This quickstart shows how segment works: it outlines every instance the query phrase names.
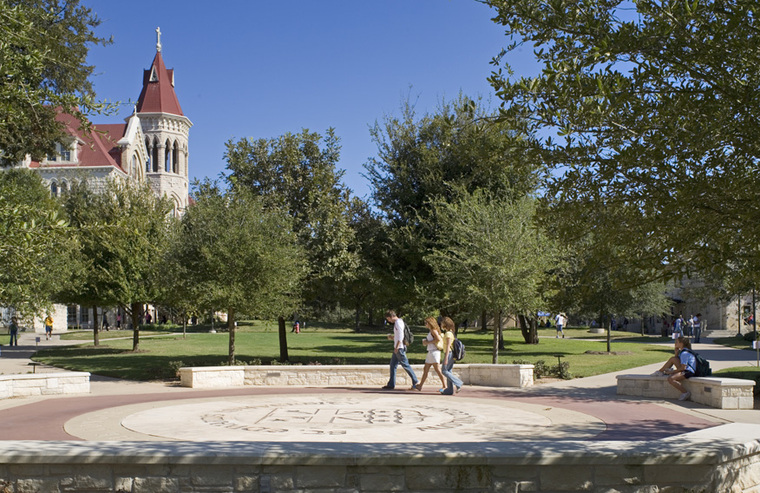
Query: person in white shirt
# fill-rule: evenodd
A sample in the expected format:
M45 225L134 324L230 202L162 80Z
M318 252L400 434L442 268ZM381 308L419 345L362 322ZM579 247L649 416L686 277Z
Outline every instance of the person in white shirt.
M394 325L394 334L388 334L388 340L393 340L394 346L393 352L390 363L390 377L387 385L382 387L383 390L391 390L395 388L397 367L400 364L410 377L412 381L411 389L414 390L418 382L416 375L409 363L406 354L406 346L404 343L404 332L405 322L400 318L396 314L393 310L389 310L386 314L386 320Z

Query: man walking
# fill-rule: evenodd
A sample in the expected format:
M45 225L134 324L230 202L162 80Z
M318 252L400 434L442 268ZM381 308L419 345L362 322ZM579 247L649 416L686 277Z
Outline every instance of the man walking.
M392 323L394 327L393 334L388 334L388 339L393 340L394 348L390 363L390 378L387 385L381 388L385 390L390 390L395 388L397 367L400 364L410 377L412 381L411 389L415 389L418 380L408 361L406 354L406 347L404 343L404 332L405 322L400 318L396 314L393 310L388 310L385 317L388 323Z
M695 343L700 343L701 335L703 328L702 316L700 312L693 318L694 338Z

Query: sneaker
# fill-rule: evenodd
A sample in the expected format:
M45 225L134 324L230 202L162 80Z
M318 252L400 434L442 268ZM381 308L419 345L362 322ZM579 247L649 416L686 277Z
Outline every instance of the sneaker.
M677 399L680 401L685 401L689 399L691 395L691 393L687 391L687 392L684 393L680 395L681 396Z
M422 389L421 385L419 384L413 384L410 389L410 390L414 390L421 391Z
M651 374L650 376L665 376L665 373L661 371L658 370Z
M455 393L459 393L461 389L461 387L455 387Z
M383 390L392 390L395 388L387 385L384 386L380 389Z

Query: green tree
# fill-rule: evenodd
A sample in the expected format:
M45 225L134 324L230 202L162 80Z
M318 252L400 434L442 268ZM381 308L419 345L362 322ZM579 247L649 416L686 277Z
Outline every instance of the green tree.
M18 163L29 153L35 160L55 151L55 143L65 141L64 126L55 119L58 111L66 112L78 117L82 125L88 129L87 113L102 110L104 105L95 101L95 95L89 78L94 68L86 64L89 45L109 43L95 35L94 30L100 22L90 9L79 5L79 0L0 0L0 150L0 165L6 166Z
M136 183L118 180L105 182L103 190L92 190L86 183L73 186L66 202L66 208L80 244L78 268L68 287L60 296L67 301L81 303L87 306L123 306L132 319L133 333L133 351L139 350L139 322L145 304L155 302L159 296L159 281L162 275L161 261L167 244L169 224L173 219L169 214L172 206L168 199L157 197L147 183ZM95 329L97 338L97 319Z
M691 2L564 0L487 0L496 12L494 21L503 25L513 41L495 61L497 67L490 80L503 104L503 120L528 118L533 124L531 131L547 136L559 132L561 140L545 139L542 148L558 172L548 194L553 204L552 213L562 217L566 232L594 229L603 241L625 248L625 257L643 267L659 269L663 278L709 271L733 271L737 257L755 279L760 271L760 257L754 240L760 233L760 208L755 194L760 184L760 91L760 55L759 4L740 0ZM541 72L534 77L514 78L507 61L525 46L531 46Z
M212 310L222 308L227 311L229 335L229 364L235 363L235 321L237 316L273 318L293 310L300 300L300 288L304 272L303 252L292 231L292 221L286 212L268 206L263 199L244 189L223 191L216 182L206 180L194 185L194 203L182 218L181 233L175 237L169 257L176 267L168 269L177 273L177 278L183 281L175 287L197 305Z
M470 195L462 195L454 202L437 201L435 209L439 227L446 232L440 247L432 250L425 258L432 267L437 282L448 291L449 299L458 304L462 304L470 311L488 310L498 318L503 311L520 315L526 342L537 343L536 324L537 313L544 305L542 282L552 260L552 253L544 235L535 222L535 199L527 196L513 200L499 200L486 192L480 191ZM499 331L494 329L493 363L498 363Z
M527 136L518 125L493 121L493 115L479 102L460 94L456 100L442 103L435 113L418 116L410 103L404 104L400 117L390 116L372 128L371 133L378 147L378 155L365 165L372 188L373 202L389 229L385 246L387 263L381 271L387 273L383 283L392 287L397 306L436 306L443 293L438 292L439 285L433 277L433 270L424 258L446 232L442 230L435 214L434 201L457 201L460 197L482 190L508 201L534 191L540 179L540 164Z
M244 139L227 142L225 156L229 173L228 180L234 189L249 191L264 198L267 206L285 210L293 217L293 229L296 235L296 240L306 253L309 267L304 283L304 298L314 304L318 310L332 306L340 297L346 284L353 280L358 261L354 247L354 231L350 226L351 192L340 182L344 173L335 167L339 159L340 144L332 128L323 136L305 129L299 134L288 133L273 139Z
M611 351L611 317L644 318L644 315L658 315L669 313L672 302L667 295L667 286L661 282L652 280L648 273L638 268L626 258L624 249L609 245L604 242L597 242L595 233L591 233L572 244L564 246L561 250L562 260L552 269L551 278L555 290L551 302L555 311L568 311L579 317L599 320L599 326L607 329L607 351Z
M50 192L36 172L20 169L11 169L0 173L0 258L0 265L5 266L0 271L0 305L12 307L25 315L37 314L50 305L51 298L68 276L73 245L64 214L59 204L50 196Z

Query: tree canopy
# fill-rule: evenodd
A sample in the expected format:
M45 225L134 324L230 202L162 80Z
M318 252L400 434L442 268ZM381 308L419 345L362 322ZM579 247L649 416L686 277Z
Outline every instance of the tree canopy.
M176 282L174 288L184 294L198 306L208 309L227 311L230 334L230 364L234 363L235 316L240 315L263 318L273 318L293 311L300 301L300 288L304 272L303 252L292 230L292 220L285 211L267 206L263 198L255 195L249 190L223 191L216 182L206 180L195 185L194 204L183 216L179 233L175 237L167 259Z
M34 314L49 306L52 296L68 278L73 244L70 237L65 216L59 204L55 201L37 173L20 169L11 169L0 173L0 259L0 265L4 266L0 271L0 305L12 307L28 315Z
M760 232L760 207L755 195L760 183L760 53L759 4L739 0L690 2L569 0L487 0L496 11L494 21L504 26L513 41L494 62L497 66L490 80L502 102L502 118L532 121L531 131L543 137L544 156L557 170L548 192L554 214L561 217L565 233L572 238L591 230L609 243L626 247L626 258L642 269L659 269L662 276L672 277L699 272L734 270L738 261L758 277L760 261L756 238ZM530 45L541 72L533 77L513 78L508 62L518 49ZM559 133L559 141L547 136Z
M306 253L308 262L308 273L304 280L304 298L315 304L318 310L322 305L330 307L338 300L345 285L353 280L358 258L354 246L355 234L350 225L352 202L350 191L341 181L344 172L336 167L340 153L340 142L333 129L328 129L325 136L304 129L298 134L287 133L276 138L231 140L227 142L228 181L235 190L248 191L262 198L267 206L287 211L292 217L296 240Z
M94 68L86 64L89 46L109 42L96 36L93 30L101 23L92 10L80 5L78 0L0 0L0 165L12 165L18 163L28 154L37 159L55 151L55 145L66 137L63 125L55 120L57 113L61 111L77 116L83 126L90 127L85 115L89 112L102 110L105 106L96 101L90 78Z
M379 272L385 277L384 284L394 286L396 307L432 305L438 307L443 294L426 257L428 252L449 241L449 233L440 224L434 204L441 201L454 202L475 192L482 191L497 200L509 202L535 191L540 179L541 166L522 127L511 122L496 122L493 114L479 101L461 95L453 101L443 102L436 112L418 116L410 103L403 104L401 116L389 116L374 125L371 131L378 148L378 155L365 165L371 185L374 204L387 227L383 257L387 262Z

